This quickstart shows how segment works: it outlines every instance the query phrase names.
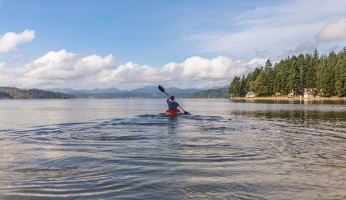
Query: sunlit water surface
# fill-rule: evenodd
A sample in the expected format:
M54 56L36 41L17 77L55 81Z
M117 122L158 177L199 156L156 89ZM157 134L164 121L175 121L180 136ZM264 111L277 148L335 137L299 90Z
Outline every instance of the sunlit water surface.
M0 100L0 199L188 199L346 199L346 101L252 101L210 100L179 100L182 107L193 114L170 117L163 114L166 107L164 100L140 99L116 100L97 100L78 99L74 100Z

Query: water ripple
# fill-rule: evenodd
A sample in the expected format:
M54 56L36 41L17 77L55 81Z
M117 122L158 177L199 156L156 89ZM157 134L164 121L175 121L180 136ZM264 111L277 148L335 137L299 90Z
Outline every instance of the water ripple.
M159 115L141 115L131 118L124 118L82 123L68 123L35 127L25 130L2 130L0 137L1 162L0 167L0 198L27 199L33 198L106 199L121 198L138 199L279 199L283 196L304 199L329 199L345 197L344 187L346 183L346 128L343 122L327 122L323 124L299 123L277 120L234 119L216 116L186 115L168 117L159 113Z

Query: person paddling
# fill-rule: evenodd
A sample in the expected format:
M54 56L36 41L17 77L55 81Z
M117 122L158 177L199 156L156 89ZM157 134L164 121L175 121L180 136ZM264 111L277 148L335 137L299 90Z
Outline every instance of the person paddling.
M179 105L176 101L175 103L175 99L174 96L169 96L167 99L168 109L172 110L176 110L179 106Z
M168 113L175 114L180 114L180 110L178 109L179 105L176 101L175 103L175 99L174 96L169 96L166 101L167 101L168 107L168 111L167 109L166 114Z
M164 93L168 96L167 103L169 107L171 103L177 106L175 106L176 110L174 111L178 111L176 113L172 112L169 111L171 111L170 109L166 111L166 114L180 114L180 110L178 109L177 108L177 107L181 108L184 112L184 114L192 114L190 113L185 111L178 103L174 101L174 95L173 97L173 101L172 101L170 96L160 84L158 87L158 89L162 92ZM174 108L173 105L172 108Z

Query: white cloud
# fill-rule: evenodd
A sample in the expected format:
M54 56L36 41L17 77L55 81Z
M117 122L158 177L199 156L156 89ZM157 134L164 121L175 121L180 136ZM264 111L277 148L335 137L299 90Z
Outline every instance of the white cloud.
M52 51L42 57L35 60L25 65L24 72L26 77L44 79L49 80L54 79L58 79L63 80L90 76L101 71L102 70L113 65L115 65L115 61L112 55L109 55L103 58L97 55L92 55L83 57L72 53L67 52L64 49L56 52Z
M249 72L257 67L263 66L267 59L254 59L247 63L240 61L233 61L229 57L221 56L211 59L207 59L195 56L185 60L183 63L169 63L160 68L156 68L148 66L141 66L130 62L124 65L119 66L114 69L105 70L100 73L98 77L98 82L103 85L108 87L113 86L120 88L136 88L151 85L165 84L182 88L195 87L201 87L199 88L207 87L222 86L230 83L234 76L240 76Z
M341 41L346 40L346 18L335 22L327 23L319 32L317 36L317 41L320 42L326 42Z
M6 66L6 63L2 63L0 66L2 77L0 80L0 85L30 88L34 87L41 88L64 87L81 88L88 87L92 87L93 83L92 81L99 72L115 66L115 60L112 55L110 55L103 57L96 55L92 55L84 56L68 52L66 50L56 51L52 51L41 57L24 65L23 67L12 67Z
M12 51L16 48L19 44L32 41L35 37L35 31L26 29L28 30L24 30L22 33L18 34L17 34L13 32L9 32L3 35L0 35L0 53L4 53Z
M88 56L72 53L64 50L52 51L37 59L17 68L6 66L6 63L0 63L0 85L7 86L12 86L24 88L63 88L68 87L78 89L85 89L113 87L121 89L129 89L152 85L164 84L168 86L183 88L197 87L201 88L208 87L223 86L229 84L235 76L240 76L254 70L257 67L263 66L267 59L254 59L248 62L239 61L233 61L230 57L220 56L210 59L195 56L187 59L181 63L169 63L161 67L142 66L131 62L118 66L115 63L115 59L110 55L103 57L96 55L88 55Z

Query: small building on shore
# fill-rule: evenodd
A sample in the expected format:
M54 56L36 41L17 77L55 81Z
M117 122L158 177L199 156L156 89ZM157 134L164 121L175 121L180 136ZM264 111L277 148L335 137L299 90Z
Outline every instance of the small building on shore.
M246 97L247 98L252 98L256 97L256 94L253 92L247 92Z
M304 88L304 99L306 99L315 98L318 93L318 90L314 88Z

